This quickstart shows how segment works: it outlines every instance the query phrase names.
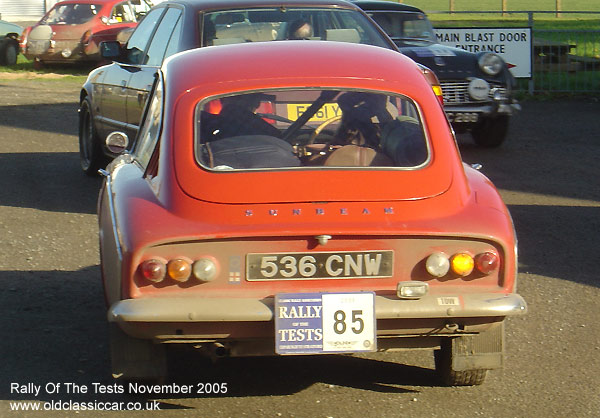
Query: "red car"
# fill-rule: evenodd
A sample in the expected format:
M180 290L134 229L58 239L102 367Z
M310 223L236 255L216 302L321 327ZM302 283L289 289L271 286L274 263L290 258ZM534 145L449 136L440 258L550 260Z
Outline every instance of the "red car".
M158 73L133 149L117 157L106 169L98 204L102 274L110 324L113 375L131 379L161 377L166 373L165 349L171 344L187 344L214 356L292 355L370 352L409 348L434 348L437 371L448 385L482 384L488 370L503 366L503 320L526 312L526 303L516 292L516 241L510 215L492 183L478 171L463 164L442 107L417 63L393 50L351 43L283 41L274 43L248 43L196 49L176 54L167 59ZM106 140L113 153L122 150L129 141L125 133L113 132Z
M125 29L135 27L152 6L150 0L69 0L56 3L36 25L26 28L21 38L20 46L24 55L38 66L47 63L98 62L102 59L99 52L99 44L103 41L113 41L118 40L119 34Z

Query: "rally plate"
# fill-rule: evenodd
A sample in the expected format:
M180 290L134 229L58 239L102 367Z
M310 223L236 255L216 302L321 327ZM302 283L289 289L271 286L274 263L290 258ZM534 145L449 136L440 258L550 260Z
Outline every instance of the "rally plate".
M393 251L389 250L382 251L325 252L265 254L247 254L246 261L246 277L248 281L285 280L336 279L375 278L393 277Z
M374 292L352 292L348 293L310 293L280 294L275 297L275 336L276 353L281 355L292 354L321 354L363 352L376 351L376 323L374 303L375 297Z

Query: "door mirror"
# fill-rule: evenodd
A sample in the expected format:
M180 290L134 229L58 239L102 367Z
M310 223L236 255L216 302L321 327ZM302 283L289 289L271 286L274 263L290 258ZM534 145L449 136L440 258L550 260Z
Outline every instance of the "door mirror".
M121 47L119 42L115 41L105 41L100 43L100 53L103 58L111 60L116 61L121 57Z

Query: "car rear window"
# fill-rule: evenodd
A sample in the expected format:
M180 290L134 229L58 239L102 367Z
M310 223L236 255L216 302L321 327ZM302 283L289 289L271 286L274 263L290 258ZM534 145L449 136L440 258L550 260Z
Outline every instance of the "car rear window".
M436 40L433 28L430 22L424 14L412 12L403 12L385 11L381 12L373 11L368 13L392 39L399 40L421 40L431 42L435 42Z
M307 8L265 8L217 11L204 14L202 28L203 26L202 46L207 46L237 43L282 40L286 39L325 40L359 43L388 48L392 47L384 36L374 28L373 24L362 14L355 10Z
M102 7L102 4L76 3L69 3L67 4L55 6L49 13L43 23L51 25L56 24L82 24L87 22L97 15Z
M246 92L201 101L196 107L196 159L205 169L217 171L267 169L312 169L321 167L349 167L414 169L424 165L429 159L429 151L421 116L416 104L409 97L369 91L318 89L287 89Z

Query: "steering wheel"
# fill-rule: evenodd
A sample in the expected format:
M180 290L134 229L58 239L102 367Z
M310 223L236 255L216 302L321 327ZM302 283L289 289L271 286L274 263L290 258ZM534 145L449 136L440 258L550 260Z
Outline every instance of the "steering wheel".
M307 144L313 144L318 136L324 128L325 128L329 125L338 121L341 120L342 116L338 115L328 119L321 123L311 134L307 142Z

